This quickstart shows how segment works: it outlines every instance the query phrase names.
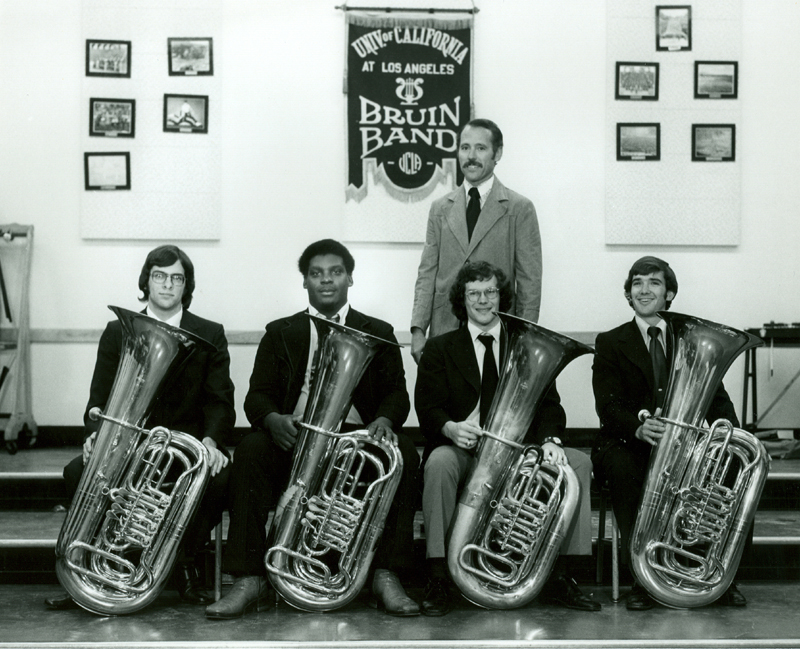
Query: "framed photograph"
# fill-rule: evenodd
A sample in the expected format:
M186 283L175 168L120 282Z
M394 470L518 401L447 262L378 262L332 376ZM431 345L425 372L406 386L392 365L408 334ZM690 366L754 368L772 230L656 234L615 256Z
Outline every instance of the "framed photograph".
M208 133L208 96L198 95L188 95L164 94L163 131L168 132L195 133Z
M212 38L168 38L169 76L208 76L213 75L213 57Z
M710 162L735 161L735 124L692 124L692 160Z
M109 77L131 77L131 41L103 40L86 40L86 76Z
M660 123L617 123L617 161L651 161L660 160Z
M616 62L616 76L615 99L620 100L658 100L659 86L659 63L631 62Z
M135 134L135 99L118 99L90 98L90 113L89 136L122 137L128 137L133 138Z
M699 99L736 99L738 95L738 61L695 61L694 76L694 98Z
M656 51L691 51L691 5L673 6L660 5L655 7L656 17Z
M127 190L131 189L130 172L130 152L85 152L84 156L85 190Z

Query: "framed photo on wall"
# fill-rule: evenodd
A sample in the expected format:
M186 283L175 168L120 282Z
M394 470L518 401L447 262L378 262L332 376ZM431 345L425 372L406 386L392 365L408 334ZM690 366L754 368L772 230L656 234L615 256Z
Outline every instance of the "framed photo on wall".
M631 62L616 62L615 100L658 100L659 84L659 63Z
M163 131L168 132L193 133L208 133L208 96L200 95L190 95L164 94Z
M694 98L699 99L738 99L738 61L695 61L694 74Z
M660 123L617 123L617 161L653 161L660 160Z
M131 41L101 40L94 40L86 39L86 76L109 77L131 77L131 64L132 50Z
M85 190L131 190L130 167L130 152L84 152Z
M655 7L656 51L691 51L692 41L691 6L686 5L660 5Z
M89 136L128 137L133 138L135 134L135 99L118 99L90 98L90 105Z
M213 57L212 38L168 38L169 76L208 76L213 75Z
M692 124L692 161L716 162L735 161L735 124Z

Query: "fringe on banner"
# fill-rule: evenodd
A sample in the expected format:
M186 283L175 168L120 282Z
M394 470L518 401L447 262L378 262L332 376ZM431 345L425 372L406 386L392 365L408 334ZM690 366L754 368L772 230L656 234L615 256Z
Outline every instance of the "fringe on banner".
M373 184L382 186L389 195L396 200L410 204L424 200L440 185L444 184L449 186L448 191L456 187L456 162L453 158L444 160L442 167L437 167L433 175L424 186L412 189L401 188L393 184L386 174L382 165L377 165L374 159L363 160L363 183L361 187L356 187L351 184L345 190L346 201L352 201L359 203L367 196L368 188L368 176L372 176Z
M474 23L474 16L462 18L428 17L423 18L406 15L375 15L351 11L345 14L347 22L354 25L365 27L383 28L406 27L425 27L447 29L460 29L471 28Z

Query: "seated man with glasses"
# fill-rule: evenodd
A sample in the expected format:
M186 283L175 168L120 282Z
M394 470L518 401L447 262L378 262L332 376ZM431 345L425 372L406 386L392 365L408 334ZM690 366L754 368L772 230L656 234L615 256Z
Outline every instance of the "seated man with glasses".
M507 312L511 304L511 287L503 271L487 262L467 262L460 270L450 291L452 311L461 324L458 330L430 338L421 357L415 391L415 406L421 429L427 441L423 456L423 512L426 535L428 580L421 608L423 615L444 616L453 606L448 576L446 554L448 532L456 510L458 494L474 463L475 449L498 384L506 342L498 312ZM590 496L591 462L586 454L571 448L563 448L559 437L564 436L566 417L554 384L542 399L524 443L541 443L546 463L571 465L580 482L580 496L575 517L567 531L553 574L540 599L578 610L597 611L601 604L584 595L567 572L571 555L592 555Z
M210 532L220 519L225 506L230 456L224 445L235 424L234 387L229 374L230 359L223 325L199 317L188 311L195 286L194 266L186 253L174 245L162 245L148 254L139 277L138 286L143 295L138 300L146 303L144 314L202 337L217 348L212 353L197 349L163 385L146 424L148 428L160 426L190 434L202 442L208 448L212 477L194 519L185 533L173 581L183 600L193 604L207 604L214 600L204 591L199 579L198 563L201 551L210 538ZM84 420L87 435L82 454L64 468L67 495L71 500L77 490L86 460L91 452L101 421L97 417L106 407L121 356L122 334L120 322L116 320L108 323L100 339ZM74 605L68 596L46 599L50 608L65 608Z

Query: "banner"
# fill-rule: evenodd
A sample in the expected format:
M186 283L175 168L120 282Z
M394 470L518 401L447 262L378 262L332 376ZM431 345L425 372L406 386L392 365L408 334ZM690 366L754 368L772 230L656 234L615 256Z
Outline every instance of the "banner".
M419 201L429 196L436 186L449 181L453 187L461 181L457 163L457 139L460 128L470 120L471 94L472 17L457 20L383 16L376 17L348 12L346 93L347 97L348 169L347 200L361 201L367 194L367 174L372 174L374 184L381 184L393 198L408 202Z

